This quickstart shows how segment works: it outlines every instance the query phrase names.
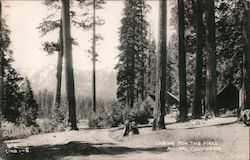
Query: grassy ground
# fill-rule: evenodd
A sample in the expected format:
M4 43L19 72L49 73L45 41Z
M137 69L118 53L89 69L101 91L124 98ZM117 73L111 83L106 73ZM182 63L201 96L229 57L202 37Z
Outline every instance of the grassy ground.
M56 159L71 160L69 159L84 160L152 160L211 160L249 160L249 127L245 127L243 123L235 123L236 118L219 118L206 121L201 121L201 120L183 123L175 123L167 125L167 130L165 130L154 132L148 127L139 129L140 133L139 135L130 136L125 138L121 136L123 130L115 129L101 129L97 130L81 129L78 131L71 131L54 133L30 136L26 139L19 139L6 141L7 147L22 148L29 146L30 153L14 154L11 155L11 159L23 159L27 160L32 159L51 160Z

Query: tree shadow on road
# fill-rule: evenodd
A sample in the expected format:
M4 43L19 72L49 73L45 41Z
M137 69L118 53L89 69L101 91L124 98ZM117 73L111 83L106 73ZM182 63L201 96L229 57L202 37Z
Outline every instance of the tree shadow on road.
M11 159L15 160L19 160L23 159L28 160L49 160L60 159L64 157L71 156L79 156L100 155L118 155L127 154L133 152L156 152L154 153L161 152L167 152L167 148L166 146L162 147L142 148L132 148L121 146L117 146L116 144L110 143L88 143L76 141L74 142L70 142L66 144L60 145L53 145L31 146L30 149L30 153L18 154L14 154L10 155Z

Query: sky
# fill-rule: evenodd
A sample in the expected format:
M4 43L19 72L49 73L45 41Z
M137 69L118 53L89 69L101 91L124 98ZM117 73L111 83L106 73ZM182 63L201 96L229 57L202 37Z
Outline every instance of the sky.
M52 56L48 56L42 49L42 42L48 40L57 39L58 34L52 33L44 37L41 36L37 28L39 24L49 13L48 9L42 3L42 1L30 0L5 0L3 11L4 16L6 17L7 23L11 31L11 38L12 42L11 47L14 53L13 55L15 60L14 66L24 71L25 70L35 71L41 67L49 65L56 65L57 59L56 55ZM104 8L96 13L105 20L105 25L97 27L97 33L99 33L103 36L104 40L100 41L97 47L97 52L99 55L97 64L97 69L112 71L115 65L118 61L119 50L117 48L119 45L119 28L121 25L122 11L124 7L124 2L121 0L107 0L107 3ZM85 31L71 27L72 37L76 38L76 39L79 44L78 46L73 46L73 60L74 68L81 70L91 70L92 64L87 52L90 47L91 31ZM158 12L159 2L156 0L146 1L152 8L152 9L147 18L151 25L151 29L154 34L155 39L158 34ZM168 26L168 38L172 32ZM170 16L168 13L168 19Z

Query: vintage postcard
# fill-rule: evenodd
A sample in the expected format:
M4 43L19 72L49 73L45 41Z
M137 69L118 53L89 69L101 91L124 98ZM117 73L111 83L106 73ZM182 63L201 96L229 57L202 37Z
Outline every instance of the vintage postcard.
M246 0L0 0L0 159L7 160L250 160L250 52L249 28L250 22L250 2Z

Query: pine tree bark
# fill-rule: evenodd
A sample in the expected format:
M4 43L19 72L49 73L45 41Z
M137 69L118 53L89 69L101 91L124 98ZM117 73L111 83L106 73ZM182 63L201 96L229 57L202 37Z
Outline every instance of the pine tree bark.
M56 92L55 105L54 103L55 108L58 107L56 108L60 107L61 103L61 88L62 76L62 72L63 56L63 38L62 25L60 28L59 35L60 33L59 37L60 45L59 43L60 47L58 53L57 71L57 76L56 74L57 81L56 88Z
M215 27L215 15L214 4L214 0L206 0L206 7L205 5L206 11L206 44L207 52L206 71L206 96L207 100L206 101L207 103L208 115L209 113L211 117L217 116L218 113L216 105L217 82L216 71L216 46Z
M141 91L142 89L141 94L140 100L143 101L145 98L146 92L147 94L145 85L146 79L145 73L146 71L144 63L142 66L143 68L142 78L141 87ZM143 60L144 62L146 58L143 56Z
M92 97L93 96L92 100L93 98L92 102L93 100L93 111L96 112L96 65L94 61L94 59L92 63L93 63L92 80L92 86L93 84L92 89L92 95L93 93Z
M71 129L73 130L77 130L76 117L76 104L75 97L74 78L73 68L72 51L72 42L70 28L70 11L69 1L67 0L61 0L62 2L62 19L63 39L63 50L65 61L65 75L66 87L67 101L69 108L69 120L71 123Z
M92 44L93 42L92 47L93 47L92 50L92 57L93 55L92 60L93 65L92 74L92 92L93 96L92 94L93 104L93 111L96 112L96 9L95 4L96 6L96 0L93 0L93 39Z
M127 77L126 76L127 83L126 96L127 94L126 99L126 104L127 108L133 108L134 104L134 101L136 97L135 96L137 95L137 91L134 84L135 84L135 74L134 70L135 66L135 58L134 54L127 56L126 59L126 65L127 69L126 73Z
M246 109L250 109L250 49L249 51L250 45L249 35L250 29L249 30L250 23L250 19L249 21L250 15L250 2L244 1L243 4L244 4L244 8L243 27L243 31L245 42L244 63L244 76L243 81L245 89L245 102L243 110Z
M156 98L154 110L154 115L153 130L156 130L165 129L165 123L164 119L165 113L166 91L166 64L167 50L166 46L167 38L167 1L165 0L161 0L160 3L160 11L159 16L160 14L159 25L159 48L157 57L157 61L156 80L156 91L155 96Z
M195 8L196 14L195 13L196 25L196 60L195 79L195 89L194 94L193 113L193 118L196 119L200 119L202 114L202 76L203 58L203 51L202 53L203 47L203 40L202 19L202 13L203 15L202 8L202 0L197 0L195 4Z
M135 86L135 71L134 73L135 65L135 58L134 53L132 58L131 56L131 59L129 63L131 63L131 68L130 73L131 71L130 75L131 73L130 77L131 79L129 81L130 89L129 104L130 108L133 108L134 104L135 94L136 96L135 92L136 90L134 86Z
M1 118L3 108L3 104L4 88L3 90L4 86L4 61L3 63L4 59L3 46L3 39L2 41L3 36L2 33L3 35L2 26L2 0L0 0L0 37L1 35L0 40L0 116Z
M187 106L187 102L186 83L186 58L185 43L185 39L184 35L185 31L184 14L184 1L182 0L178 0L178 29L179 35L178 33L179 39L179 73L180 91L180 119L182 122L187 120L187 112L188 110Z
M142 58L141 62L142 64L141 69L142 67L141 77L142 75L141 82L141 95L139 100L143 101L145 97L146 92L145 85L145 81L146 83L145 78L146 76L145 75L146 71L145 66L146 57L144 53L144 49L143 42L144 38L143 37L143 26L141 23L141 53L142 51L141 55L142 54L141 58ZM141 22L143 22L143 7L144 6L140 5L140 14Z

